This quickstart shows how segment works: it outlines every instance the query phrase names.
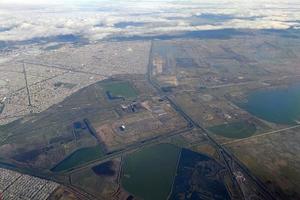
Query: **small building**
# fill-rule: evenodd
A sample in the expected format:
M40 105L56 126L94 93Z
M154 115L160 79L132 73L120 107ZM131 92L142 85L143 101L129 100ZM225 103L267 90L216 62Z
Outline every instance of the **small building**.
M124 124L123 124L119 127L121 131L125 131L126 128Z

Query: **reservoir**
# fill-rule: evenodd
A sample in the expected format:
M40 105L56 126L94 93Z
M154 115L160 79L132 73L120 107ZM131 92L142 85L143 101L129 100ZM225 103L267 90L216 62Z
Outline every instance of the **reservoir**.
M122 177L121 178L121 183L125 190L136 196L141 198L145 200L165 200L168 196L171 191L172 185L173 180L176 173L177 164L179 157L181 149L173 145L169 144L159 144L149 147L147 147L141 150L128 155L124 160Z
M274 89L260 90L252 92L247 96L247 102L242 104L241 107L248 111L250 113L264 120L276 123L283 124L296 124L300 119L300 84L295 84L282 88L284 87Z

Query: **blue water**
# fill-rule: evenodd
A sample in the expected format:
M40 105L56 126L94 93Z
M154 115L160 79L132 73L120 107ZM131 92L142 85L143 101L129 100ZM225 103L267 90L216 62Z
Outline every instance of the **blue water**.
M254 115L262 119L272 122L282 124L295 124L296 120L300 120L300 84L296 84L284 88L280 88L267 90L261 90L250 93L247 98L248 102L247 102L241 106L249 112Z

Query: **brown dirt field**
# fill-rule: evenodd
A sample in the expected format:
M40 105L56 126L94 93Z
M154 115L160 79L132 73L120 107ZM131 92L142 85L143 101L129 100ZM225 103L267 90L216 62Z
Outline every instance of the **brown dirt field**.
M105 124L97 128L96 129L97 135L95 136L99 139L97 140L103 141L108 148L112 146L118 145L120 141L118 136L114 131L111 125L112 124Z

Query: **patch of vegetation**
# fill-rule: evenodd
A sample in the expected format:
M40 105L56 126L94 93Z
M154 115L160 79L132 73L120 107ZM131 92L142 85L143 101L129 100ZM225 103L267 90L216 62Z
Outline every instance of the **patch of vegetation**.
M107 200L114 199L114 195L118 189L118 185L115 181L111 180L111 177L109 177L101 175L101 177L97 174L90 168L86 168L84 169L79 171L75 173L72 173L71 176L72 184L78 188L89 193L93 195L99 199L103 199Z
M249 137L253 135L256 131L257 130L255 124L250 123L245 121L239 121L241 122L236 122L225 124L214 126L209 128L210 131L217 135L218 135L229 138L234 138L239 139Z
M219 156L216 154L216 150L212 145L208 144L197 144L195 145L190 147L189 149L191 149L193 151L203 154L205 154L212 157L213 158L215 158Z
M169 199L177 199L175 200L184 199L191 200L202 199L229 200L230 198L225 185L224 180L220 179L220 174L223 174L224 167L217 162L213 159L205 155L194 152L188 149L182 148L181 155L173 187L172 192Z
M105 83L103 87L106 93L109 94L112 98L117 97L130 98L134 98L138 96L137 92L132 86L129 82L112 82L110 83Z
M170 143L175 145L179 147L185 147L189 145L189 142L185 140L182 136L176 136L178 137L173 137L170 139Z

